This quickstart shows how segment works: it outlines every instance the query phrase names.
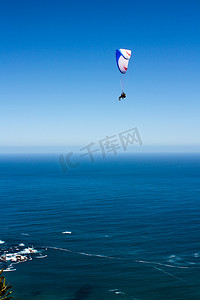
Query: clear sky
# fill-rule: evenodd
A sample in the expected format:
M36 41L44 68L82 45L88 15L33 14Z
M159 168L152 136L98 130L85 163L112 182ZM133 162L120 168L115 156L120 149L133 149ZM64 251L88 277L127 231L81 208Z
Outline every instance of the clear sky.
M68 146L80 146L129 129L136 126L140 133L144 146L165 147L199 147L200 141L200 1L168 0L92 1L84 0L70 1L53 0L8 1L0 1L0 144L1 152L10 148L12 152L19 147L32 147L50 149ZM118 48L132 49L132 56L127 73L124 77L124 88L128 98L122 102L117 101L120 94L120 74L115 63L115 51Z

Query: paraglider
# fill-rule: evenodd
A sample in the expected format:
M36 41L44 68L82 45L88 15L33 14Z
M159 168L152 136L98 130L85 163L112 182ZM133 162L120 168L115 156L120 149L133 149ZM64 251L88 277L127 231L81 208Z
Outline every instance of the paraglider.
M117 49L116 52L116 60L119 71L123 74L127 73L128 65L131 55L131 50L123 49ZM119 101L126 98L126 95L123 90L123 86L122 77L121 82L121 86L122 90L121 94L119 98Z

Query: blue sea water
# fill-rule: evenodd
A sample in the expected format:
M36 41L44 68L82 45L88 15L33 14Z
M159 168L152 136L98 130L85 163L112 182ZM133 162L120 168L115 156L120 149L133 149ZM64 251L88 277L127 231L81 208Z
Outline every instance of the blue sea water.
M22 243L27 247L31 246L42 251L43 258L34 257L26 262L14 265L15 271L5 273L6 278L13 286L15 299L38 300L66 299L81 300L107 300L122 299L127 300L200 299L200 154L179 154L133 154L121 155L105 160L97 159L93 164L86 161L78 167L63 173L59 161L59 155L0 155L0 240L6 242L0 244L1 252ZM62 234L67 230L72 234Z

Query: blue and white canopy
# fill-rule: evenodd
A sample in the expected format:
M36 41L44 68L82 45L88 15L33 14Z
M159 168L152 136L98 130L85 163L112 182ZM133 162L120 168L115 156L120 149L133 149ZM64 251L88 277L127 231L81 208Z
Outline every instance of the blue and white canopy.
M128 65L131 55L131 50L123 49L117 49L116 52L116 60L119 71L123 74L125 74L127 71Z

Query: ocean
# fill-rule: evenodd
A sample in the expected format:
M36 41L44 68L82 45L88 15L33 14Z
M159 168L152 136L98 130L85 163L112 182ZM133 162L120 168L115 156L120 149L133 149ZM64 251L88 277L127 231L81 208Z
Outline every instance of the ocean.
M183 154L178 153L164 154L135 154L118 155L104 159L99 158L92 163L86 159L80 166L63 171L59 161L59 155L0 155L0 254L13 253L27 249L36 249L37 253L29 253L27 261L18 263L0 261L0 268L5 268L6 281L12 285L14 299L19 300L112 300L116 299L131 300L200 299L200 154Z

